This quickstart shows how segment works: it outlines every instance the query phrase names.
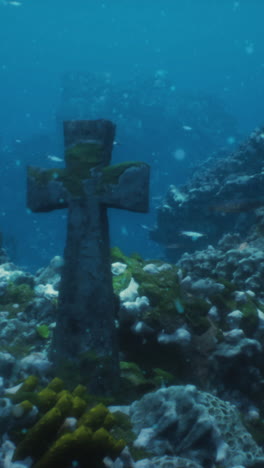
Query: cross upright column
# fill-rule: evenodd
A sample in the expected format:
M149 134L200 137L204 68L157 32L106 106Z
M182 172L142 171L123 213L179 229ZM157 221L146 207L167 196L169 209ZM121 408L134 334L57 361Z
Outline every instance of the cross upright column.
M52 356L59 369L70 364L82 381L89 384L89 389L93 392L105 394L110 393L118 388L119 368L117 336L115 325L115 299L112 286L109 233L107 214L107 207L113 207L144 212L148 210L149 166L144 163L133 162L110 166L111 154L115 131L115 127L110 121L99 120L95 121L69 121L64 123L65 155L66 169L46 170L28 167L28 206L34 211L48 211L58 208L68 208L67 238L64 256L64 264L58 302L57 320L52 347Z

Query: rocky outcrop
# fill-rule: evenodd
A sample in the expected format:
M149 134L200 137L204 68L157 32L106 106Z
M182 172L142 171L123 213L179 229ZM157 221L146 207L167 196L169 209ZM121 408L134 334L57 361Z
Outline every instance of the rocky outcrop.
M244 242L247 235L263 233L264 227L263 215L264 197L264 128L254 131L248 140L229 156L224 158L210 159L200 167L188 184L181 187L170 186L165 199L157 210L157 226L149 233L152 239L164 245L169 258L173 260L186 251L190 252L203 248L207 245L216 243L226 232L237 232L241 234ZM195 235L195 233L203 234L201 236Z

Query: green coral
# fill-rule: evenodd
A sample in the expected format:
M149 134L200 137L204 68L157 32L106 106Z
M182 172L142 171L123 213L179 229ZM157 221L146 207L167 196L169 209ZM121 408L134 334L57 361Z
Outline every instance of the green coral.
M49 445L55 437L61 426L66 416L59 408L55 406L49 411L30 429L29 429L24 438L18 445L15 452L14 457L14 461L23 459L29 456L33 457L35 459L43 455L48 448Z
M81 458L85 458L85 454L90 460L89 453L89 448L91 451L92 443L92 432L89 428L81 427L72 433L68 433L64 434L56 440L41 458L34 464L34 468L64 468L69 465L70 460L75 461Z
M34 375L29 375L25 380L19 390L19 392L31 392L35 390L39 382L39 378L38 377Z
M14 461L23 459L29 456L33 458L33 468L40 468L64 468L74 461L78 462L80 466L86 466L88 460L90 465L96 468L102 467L102 459L106 456L117 457L126 444L121 438L116 439L110 432L117 423L113 414L101 403L87 410L87 389L79 384L72 393L63 387L63 382L56 377L44 388L38 392L34 392L37 383L32 377L23 384L23 396L26 390L32 399L20 403L21 408L25 411L32 409L32 401L37 405L40 411L40 417L33 427L28 427L26 431L23 429L20 433L14 432L14 437L17 443L17 447L13 459ZM67 417L75 417L77 421L77 426L73 431L64 423Z
M57 377L56 377L52 379L46 387L52 390L57 393L61 392L62 391L64 387L64 383L63 380Z
M57 400L57 396L56 392L49 388L46 388L37 393L37 405L41 412L45 412L52 408L55 404Z

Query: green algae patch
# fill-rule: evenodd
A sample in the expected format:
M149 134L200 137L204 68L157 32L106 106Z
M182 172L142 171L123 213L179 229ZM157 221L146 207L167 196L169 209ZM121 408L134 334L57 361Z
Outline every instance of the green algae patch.
M196 335L201 335L205 332L210 328L211 324L207 316L208 312L210 308L210 304L203 299L195 297L190 296L190 297L184 299L183 304L185 311L184 315L187 323Z
M73 172L77 175L82 178L86 177L90 177L90 169L94 168L104 162L103 147L102 143L96 142L81 142L67 148L65 153L65 157L66 165L69 170Z
M126 385L135 387L139 388L144 389L150 388L150 385L148 381L145 377L142 371L139 366L135 363L133 362L129 362L121 361L120 364L121 377L123 380L123 384L128 384Z
M159 368L155 368L154 370L153 368L153 375L154 373L153 381L156 387L158 388L166 386L173 385L175 382L175 376L172 374L171 373Z
M127 288L131 280L132 276L131 271L127 269L124 272L118 275L113 275L112 278L113 288L115 293L118 294L123 290Z
M128 257L121 251L119 247L116 246L111 248L111 261L112 263L117 262L123 263L127 264L127 261Z
M102 169L102 174L99 187L103 188L104 185L108 185L110 184L114 185L118 184L120 176L127 170L131 168L146 166L148 165L146 164L141 162L133 161L124 162L113 166L107 166Z
M24 283L18 285L13 282L9 282L5 289L4 293L0 298L0 310L4 310L9 312L9 318L15 317L17 313L25 309L30 302L34 299L35 295L34 291L28 284Z
M243 331L245 332L246 336L252 336L257 329L259 321L257 309L256 305L248 295L248 299L246 303L239 307L238 307L241 311L243 314L243 316L240 324Z

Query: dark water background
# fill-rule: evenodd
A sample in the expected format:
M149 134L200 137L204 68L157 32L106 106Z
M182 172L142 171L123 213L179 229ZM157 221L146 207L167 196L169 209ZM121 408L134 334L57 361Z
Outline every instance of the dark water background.
M47 264L53 255L63 253L66 212L55 212L51 214L31 214L27 212L25 192L25 168L27 164L55 167L48 155L63 157L61 118L79 118L76 106L68 106L72 91L78 87L78 79L73 81L72 90L64 91L69 74L93 73L93 111L85 104L84 118L113 117L118 126L117 141L112 162L139 159L149 162L153 167L151 212L148 216L122 212L110 212L112 243L117 244L128 253L136 250L146 256L160 255L160 249L148 240L148 232L139 225L155 223L155 205L170 183L183 183L190 172L190 168L214 149L216 153L224 147L230 151L245 135L264 122L264 49L263 30L264 2L260 0L80 0L21 0L21 6L9 4L7 0L0 4L0 159L1 182L0 191L0 228L13 261L32 270ZM104 95L104 88L110 89L110 96L106 106L96 106L97 92ZM173 102L181 99L182 107L178 114L169 111L170 94ZM174 151L188 148L185 159L175 160ZM200 110L192 111L191 101L201 103ZM208 109L204 103L204 96L210 96ZM190 126L192 130L183 130L184 126Z

